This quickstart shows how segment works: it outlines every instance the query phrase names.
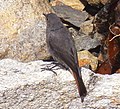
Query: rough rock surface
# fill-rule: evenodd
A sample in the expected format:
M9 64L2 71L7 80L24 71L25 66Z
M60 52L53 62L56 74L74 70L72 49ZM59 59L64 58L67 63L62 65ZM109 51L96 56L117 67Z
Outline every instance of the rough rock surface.
M71 33L75 41L75 46L76 44L77 51L84 50L88 50L94 48L95 48L100 45L101 45L102 36L100 34L96 33L93 38L89 35L84 34L80 32L78 32L74 29L73 28L69 28L69 30Z
M75 1L71 0L52 0L51 3L52 6L54 6L58 5L62 3L73 8L74 9L78 9L76 10L82 11L84 9L84 5L79 1L81 0L73 0Z
M9 0L3 1L5 0L0 0L0 58L4 58L4 57L16 59L20 61L29 61L33 60L42 59L48 56L49 55L46 48L45 37L46 24L45 19L43 15L43 12L51 12L51 8L48 3L47 0Z
M89 4L96 4L96 5L101 3L104 4L108 2L109 1L111 0L87 0Z
M93 20L89 20L84 22L80 25L80 32L81 32L87 35L91 34L93 31L93 23L92 25Z
M57 75L50 71L42 71L41 73L41 69L51 63L50 62L36 61L27 63L23 63L13 60L9 59L5 59L0 61L0 108L3 109L56 109L120 109L120 79L120 74L106 75L101 75L95 74L89 70L84 68L82 68L82 73L85 84L87 88L88 94L84 101L84 103L81 103L81 101L77 92L77 91L74 79L71 74L67 71L61 69L57 69L58 67L54 68L55 72L56 71Z
M53 6L53 8L57 15L62 18L66 21L76 26L76 27L80 27L80 24L84 22L88 17L88 13L84 11L81 12L81 11L74 9L69 6L65 5L59 5L61 6L57 5L59 6Z
M84 51L80 51L79 50L78 55L79 66L83 66L81 67L88 65L86 66L90 65L91 69L91 70L96 71L96 70L98 66L98 58L96 57L88 51L86 50L82 50Z

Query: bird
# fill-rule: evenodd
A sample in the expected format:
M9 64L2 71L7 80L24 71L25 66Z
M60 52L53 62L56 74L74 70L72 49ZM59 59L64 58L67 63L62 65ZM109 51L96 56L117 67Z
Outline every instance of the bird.
M69 68L72 72L72 73L77 85L79 94L81 99L81 102L83 102L86 95L87 95L87 91L82 78L81 72L81 68L79 67L78 60L77 51L76 49L74 40L71 34L67 28L67 27L64 26L61 20L55 13L51 13L45 14L43 13L44 17L45 15L46 21L46 25L47 23L46 30L46 41L48 49L48 50L53 58L58 62L64 66Z

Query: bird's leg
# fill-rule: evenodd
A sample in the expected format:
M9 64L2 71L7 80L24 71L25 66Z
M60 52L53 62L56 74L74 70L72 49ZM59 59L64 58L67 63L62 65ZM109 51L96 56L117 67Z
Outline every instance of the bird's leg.
M57 75L57 73L53 70L65 69L65 70L69 70L69 68L67 66L63 65L62 64L57 62L58 61L52 61L51 63L47 64L45 64L41 65L46 67L42 68L41 67L42 71L49 70L47 71L51 71Z
M46 64L41 65L46 67L40 69L43 69L40 71L45 71L46 70L51 71L57 75L57 73L53 70L57 70L61 68L59 67L60 65L58 62L54 61L50 62L52 63Z

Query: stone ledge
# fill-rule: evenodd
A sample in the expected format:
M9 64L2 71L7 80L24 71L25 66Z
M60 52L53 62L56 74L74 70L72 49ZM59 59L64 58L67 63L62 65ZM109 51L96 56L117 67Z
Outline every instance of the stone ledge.
M84 81L88 91L88 95L85 99L84 103L81 103L77 90L74 79L71 74L67 71L62 69L55 70L57 74L57 75L50 71L42 71L41 73L41 68L46 66L51 63L49 62L37 61L26 63L24 63L9 59L4 59L0 61L0 108L3 109L56 109L107 109L120 109L120 79L119 81L120 76L119 74L109 75L101 75L95 74L89 70L84 68L82 68L82 73Z

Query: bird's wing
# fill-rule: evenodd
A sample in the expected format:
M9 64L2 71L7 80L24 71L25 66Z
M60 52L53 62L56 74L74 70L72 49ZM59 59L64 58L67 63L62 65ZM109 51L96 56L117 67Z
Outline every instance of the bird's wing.
M77 66L78 67L77 59L76 61L77 58L76 55L77 57L76 52L74 49L76 48L72 48L69 44L69 47L68 45L66 49L65 43L64 39L63 42L59 42L59 40L55 40L54 37L51 37L49 40L49 45L53 52L54 50L54 53L53 53L55 57L60 59L72 69L73 71L78 72L77 70L78 70ZM62 45L58 43L60 43L64 44ZM55 34L50 34L53 35Z

